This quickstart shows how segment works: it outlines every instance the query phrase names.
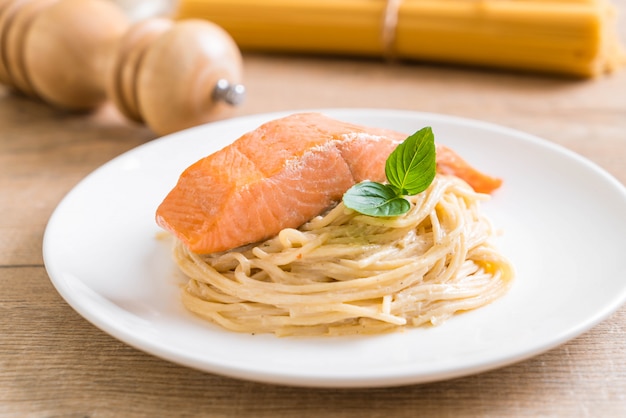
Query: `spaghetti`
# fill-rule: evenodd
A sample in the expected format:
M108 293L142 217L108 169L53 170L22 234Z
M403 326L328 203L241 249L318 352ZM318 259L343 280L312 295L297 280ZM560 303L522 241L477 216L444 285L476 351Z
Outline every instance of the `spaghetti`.
M463 181L453 176L438 175L426 192L410 197L412 209L404 215L391 218L376 218L359 214L340 204L297 229L284 229L276 236L262 242L215 254L201 255L192 253L180 242L176 243L174 253L176 262L189 279L182 292L182 301L189 310L230 330L251 333L274 333L279 336L296 335L318 335L369 334L425 325L438 325L456 313L477 308L492 302L507 291L513 278L513 267L489 242L496 233L491 223L480 211L480 203L490 196L477 193Z

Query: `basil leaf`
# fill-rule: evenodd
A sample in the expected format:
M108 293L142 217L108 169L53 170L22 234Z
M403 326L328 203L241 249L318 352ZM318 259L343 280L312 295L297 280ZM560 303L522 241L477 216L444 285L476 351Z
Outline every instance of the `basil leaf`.
M344 194L343 199L345 206L366 215L382 217L395 216L406 213L410 209L411 203L403 196L418 194L427 189L434 179L436 174L436 150L433 132L429 126L416 132L396 147L387 159L385 168L388 184L367 181L354 185Z
M433 132L430 127L425 127L410 136L404 141L391 153L386 162L385 171L389 183L398 190L398 194L403 195L415 195L427 189L434 179L436 172L436 152Z
M344 194L343 199L345 206L363 214L371 216L380 217L396 216L407 212L410 208L410 203L403 197L397 194L396 190L388 185L370 181L366 181L354 185Z

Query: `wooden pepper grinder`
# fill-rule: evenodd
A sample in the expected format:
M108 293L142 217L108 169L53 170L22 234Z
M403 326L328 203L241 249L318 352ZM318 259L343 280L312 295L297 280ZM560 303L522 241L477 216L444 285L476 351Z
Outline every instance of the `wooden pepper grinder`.
M128 119L145 123L158 134L166 134L221 118L245 97L245 88L241 85L242 59L238 47L229 35L217 25L204 20L173 21L165 18L146 19L132 24L118 6L105 0L0 0L0 82L26 94L61 108L71 110L88 110L96 108L109 98Z

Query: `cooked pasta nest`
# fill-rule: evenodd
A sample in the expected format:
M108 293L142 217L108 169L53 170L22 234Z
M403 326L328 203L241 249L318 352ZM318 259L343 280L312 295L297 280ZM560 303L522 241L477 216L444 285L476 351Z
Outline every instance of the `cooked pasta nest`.
M296 229L288 228L268 240L224 252L207 255L193 254L178 240L174 248L175 261L189 279L182 292L182 300L187 309L230 330L249 333L274 333L278 335L314 335L369 334L425 325L438 325L456 313L474 309L494 301L507 291L513 278L513 269L510 262L490 243L497 232L480 209L481 202L489 199L488 195L476 193L464 182L454 177L438 175L426 192L409 197L412 206L409 212L399 217L380 218L363 215L346 208L340 201L334 208Z

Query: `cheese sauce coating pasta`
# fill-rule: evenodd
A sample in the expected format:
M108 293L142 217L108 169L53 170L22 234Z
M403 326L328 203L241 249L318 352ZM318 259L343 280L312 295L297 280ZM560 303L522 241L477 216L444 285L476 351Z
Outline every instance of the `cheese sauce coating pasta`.
M514 275L512 265L490 242L495 235L495 228L480 210L481 202L489 199L489 195L477 193L463 181L453 176L438 175L424 193L408 197L413 207L407 214L390 218L378 218L362 215L347 208L341 203L297 229L284 229L276 236L263 242L209 255L193 254L180 241L175 244L174 255L176 262L189 279L182 292L183 304L192 312L230 330L249 333L274 333L279 336L312 335L373 334L410 327L440 324L454 314L483 306L502 296L510 286Z

